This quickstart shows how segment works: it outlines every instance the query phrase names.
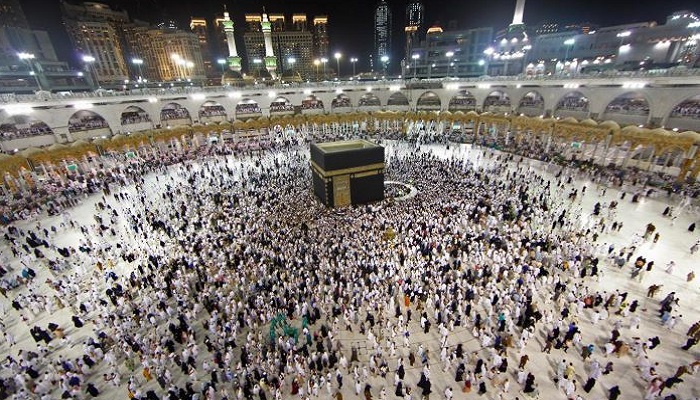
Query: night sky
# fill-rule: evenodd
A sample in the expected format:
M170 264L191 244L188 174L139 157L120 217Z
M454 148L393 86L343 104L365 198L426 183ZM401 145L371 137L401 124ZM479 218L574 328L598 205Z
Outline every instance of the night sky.
M373 52L373 16L376 0L197 0L103 0L102 2L127 10L131 17L154 23L164 19L173 19L179 23L181 28L188 28L189 16L204 16L211 22L215 14L220 14L225 3L237 26L237 43L242 47L243 14L247 12L261 12L264 5L268 13L282 12L289 16L293 12L304 12L309 17L322 14L328 14L331 52L339 51L344 54L346 62L351 57L359 57L358 71L367 68L368 55ZM603 0L572 1L550 0L526 0L524 22L532 27L543 21L555 21L560 23L591 22L602 26L645 21L664 22L667 15L678 10L700 11L697 0L637 0L629 7L630 2ZM445 27L450 20L455 20L461 29L491 26L496 30L503 28L511 22L516 0L469 1L465 0L423 0L426 10L426 25L437 23ZM46 29L50 33L60 59L71 62L71 48L66 35L61 26L59 0L19 0L31 25L36 29ZM394 29L392 59L397 61L402 57L404 43L403 30L407 0L389 0L392 9Z

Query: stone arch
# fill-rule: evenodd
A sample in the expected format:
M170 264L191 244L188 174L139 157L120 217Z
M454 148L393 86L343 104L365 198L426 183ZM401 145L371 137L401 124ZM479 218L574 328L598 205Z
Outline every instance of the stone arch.
M700 94L695 96L687 98L674 106L668 115L668 119L666 124L668 128L676 128L680 130L692 129L697 131L697 128L700 124Z
M459 111L476 111L476 98L468 91L462 90L450 99L448 105L448 111L454 112Z
M506 92L499 90L495 90L488 94L484 100L483 105L483 112L511 112L511 102L510 98Z
M309 94L302 100L301 105L302 113L322 113L324 110L324 105L323 101L313 94Z
M250 98L244 98L236 104L235 114L237 119L246 118L251 118L258 117L262 116L262 111L258 103L254 100Z
M537 91L533 90L528 92L524 95L521 98L518 105L518 113L520 113L529 116L538 116L544 114L545 102L543 96Z
M437 111L441 109L441 100L438 95L431 91L427 91L422 94L417 100L416 105L416 110L427 111Z
M178 103L171 102L165 105L161 110L160 115L161 123L168 126L191 125L192 121L189 111L184 107Z
M270 107L270 114L285 115L290 114L294 114L295 110L294 105L286 97L282 96L278 96L271 102Z
M331 109L342 108L348 108L352 107L352 102L350 98L345 94L344 93L340 93L332 100L331 105Z
M223 105L215 101L210 100L203 103L200 107L198 113L198 117L200 122L205 123L216 123L225 122L228 118L226 110Z
M583 114L588 114L590 105L590 100L582 93L578 91L572 91L565 94L558 100L554 110L554 116L560 117L576 116L568 113L575 113L580 116Z
M152 120L148 112L140 107L131 105L123 110L120 116L120 122L123 127L130 126L136 126L144 124L151 126L152 124Z
M91 132L92 136L102 136L111 135L112 131L106 119L98 113L88 110L79 110L71 115L68 121L68 130L72 135ZM90 137L90 135L80 135L80 137L73 137L74 140Z
M638 117L642 117L645 122L650 113L650 104L647 98L640 92L626 92L617 96L608 102L603 112L604 115L617 115ZM624 122L634 123L639 121L625 121ZM614 119L612 118L601 118L604 119Z
M394 92L394 93L390 95L387 101L387 106L409 106L410 104L408 99L404 93L400 92Z
M381 107L381 101L375 94L370 92L371 93L366 93L362 95L358 102L358 107Z
M13 115L6 119L0 126L0 140L4 141L44 135L54 135L52 129L43 121L28 115Z

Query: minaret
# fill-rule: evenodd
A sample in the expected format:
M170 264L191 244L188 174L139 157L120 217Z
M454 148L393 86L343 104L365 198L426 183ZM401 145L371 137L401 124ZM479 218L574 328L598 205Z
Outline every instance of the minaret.
M276 79L277 65L277 59L274 54L273 50L271 34L271 25L269 21L268 16L264 10L262 16L262 20L261 25L264 38L265 48L265 55L264 62L267 70L274 79Z
M234 24L230 17L228 12L224 10L224 19L222 22L223 27L226 37L228 47L229 55L227 59L229 69L235 71L239 73L241 72L241 58L238 56L237 51L234 34Z
M516 25L522 25L523 23L524 8L525 4L525 0L517 0L516 2L516 6L513 19L511 26Z

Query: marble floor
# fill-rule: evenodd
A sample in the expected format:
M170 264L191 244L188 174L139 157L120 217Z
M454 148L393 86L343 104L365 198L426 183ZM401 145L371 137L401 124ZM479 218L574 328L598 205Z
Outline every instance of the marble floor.
M639 299L640 329L630 328L628 319L623 317L622 338L639 337L643 339L658 336L662 342L658 348L649 351L650 361L658 363L657 372L663 377L672 376L680 365L688 365L700 358L700 344L687 352L679 348L685 343L688 327L700 319L700 278L687 282L686 275L698 266L700 254L691 255L689 249L700 237L700 229L691 234L687 229L690 223L700 219L693 208L687 206L675 220L662 216L663 209L672 201L663 194L631 204L629 194L622 201L620 188L607 188L604 194L586 177L577 177L571 186L580 189L587 187L586 193L570 205L582 209L580 223L584 225L592 221L589 216L596 202L607 203L617 198L619 204L616 219L625 222L621 231L601 234L598 243L612 244L618 249L635 242L649 221L655 224L660 235L659 243L643 240L635 253L655 262L656 267L640 282L630 279L629 268L619 269L602 253L602 277L598 282L586 281L595 290L628 292L630 300ZM72 359L82 355L82 343L95 333L88 317L84 328L76 329L70 321L78 302L60 309L17 312L10 303L19 294L28 292L54 294L46 280L75 274L84 292L78 297L92 295L91 289L102 290L104 278L93 273L94 260L81 255L79 261L59 272L36 267L37 277L29 287L24 286L7 292L7 298L0 296L0 320L16 342L12 346L0 337L0 359L10 356L17 358L20 351L37 351L37 345L29 333L29 327L54 322L65 327L66 341L53 340L43 357L56 358L59 354ZM590 393L583 392L582 386L587 378L587 366L581 359L580 350L572 348L567 354L557 349L546 355L541 352L545 334L540 327L524 351L531 358L526 368L536 376L540 399L566 399L566 394L553 382L557 363L563 359L572 363L576 371L577 393L583 399L608 399L608 388L617 385L622 389L620 399L644 399L646 386L635 366L637 362L633 356L613 357L614 373L602 376ZM443 399L445 387L453 387L455 399L479 398L490 399L523 399L531 397L520 391L514 373L521 355L517 350L508 349L510 389L506 394L489 383L488 392L480 397L475 390L468 394L463 393L459 383L455 382L453 369L443 372L440 360L439 334L434 330L425 335L414 319L411 345L424 344L431 354L433 392L430 399ZM86 378L101 391L100 398L127 399L127 379L135 375L142 393L151 388L165 398L155 381L146 383L138 371L132 372L120 365L121 385L103 381L102 374L110 371L104 362L99 362ZM593 326L590 311L586 310L580 320L583 343L593 343L596 347L593 357L604 367L608 360L601 350L609 336L613 326L621 317L613 315ZM472 160L478 168L503 162L467 145L457 146L424 145L423 149L443 157L454 155ZM674 290L680 299L679 323L671 330L663 327L657 315L660 300ZM684 382L664 391L664 396L675 394L677 399L695 399L700 397L700 374L683 376ZM487 355L469 329L457 327L449 336L450 345L463 343L465 350ZM81 223L89 224L100 196L92 195L68 212L71 218ZM78 246L84 237L78 229L60 228L49 240L57 246ZM129 235L125 221L116 221L117 233L112 242L102 246L115 245L117 241L145 252L149 246ZM360 361L367 361L365 338L357 333L344 332L341 338L346 349L355 346L360 348ZM386 387L389 399L394 399L393 372L389 372L388 379L370 378L374 396L378 399L382 387ZM2 265L15 269L10 274L20 273L22 260L13 257L7 242L3 238L1 248ZM21 228L60 225L64 216L41 216L35 220L14 224ZM147 179L147 195L154 197L165 189L152 173ZM357 399L351 377L346 376L346 384L341 391L346 399ZM415 386L421 371L418 366L407 368L406 381ZM523 164L551 175L555 168L533 161L526 160ZM646 297L647 287L653 283L664 285L654 300ZM130 273L129 264L118 261L112 269L119 275ZM401 145L389 144L387 154L412 150ZM250 159L241 164L229 157L226 161L237 168L253 163ZM672 273L665 272L665 267L672 259L677 264ZM544 303L551 294L548 290L536 294ZM3 366L0 377L13 377L13 372ZM110 204L119 211L128 205L109 200ZM60 398L61 391L56 387L48 398ZM324 387L317 398L331 398ZM286 388L282 398L294 398ZM133 185L125 189L134 195L136 191ZM40 398L27 393L24 398ZM83 389L82 396L89 397ZM421 398L415 393L413 399Z

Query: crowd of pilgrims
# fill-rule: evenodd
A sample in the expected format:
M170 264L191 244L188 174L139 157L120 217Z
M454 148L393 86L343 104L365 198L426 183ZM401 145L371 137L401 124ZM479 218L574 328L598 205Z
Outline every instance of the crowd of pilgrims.
M557 385L571 400L590 391L602 374L614 374L613 359L603 359L603 353L647 359L645 366L623 378L644 381L646 398L687 388L677 373L669 384L651 365L660 338L645 339L642 332L627 326L638 322L637 300L621 292L608 293L589 286L607 267L594 240L599 230L584 225L581 208L567 197L572 172L564 168L548 178L520 157L479 149L477 166L457 151L444 158L410 144L397 144L388 159L387 179L413 184L419 192L415 199L328 210L312 198L307 151L298 146L234 158L214 157L159 168L154 177L132 176L133 186L110 186L95 206L94 224L73 220L67 212L56 226L33 225L27 230L8 228L5 240L25 266L40 269L46 262L22 242L28 234L48 257L64 257L75 270L48 278L48 294L40 294L30 282L28 291L6 293L38 347L4 359L2 390L18 399L82 398L107 392L138 399L256 399L428 398L452 398L461 392L493 393L502 398L537 396L539 385ZM587 385L577 387L572 364L558 363L555 372L529 368L528 357L542 357L554 347L561 357L586 361ZM32 322L32 316L68 307L73 326L50 322L46 328ZM79 231L80 242L65 248L50 244L66 230ZM603 351L588 342L602 330L612 332ZM677 309L678 300L672 292L661 307ZM76 360L63 354L69 344L81 350ZM604 389L605 398L616 399L619 386ZM8 345L17 340L3 327ZM682 360L690 374L698 365ZM610 312L610 326L597 322ZM623 318L613 323L612 313L622 311ZM541 351L538 336L548 338Z

